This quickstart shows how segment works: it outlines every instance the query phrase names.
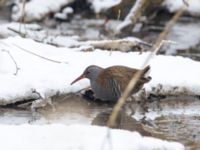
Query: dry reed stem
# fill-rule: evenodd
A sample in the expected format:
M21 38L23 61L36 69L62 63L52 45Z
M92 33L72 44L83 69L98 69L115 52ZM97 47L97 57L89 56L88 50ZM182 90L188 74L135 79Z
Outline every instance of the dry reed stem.
M116 122L116 119L119 113L119 112L124 104L130 93L133 88L134 88L142 74L142 72L141 70L137 72L136 73L131 80L127 86L125 90L122 94L122 95L119 99L117 103L114 107L112 112L107 123L107 126L110 127L114 127ZM143 64L142 67L143 68L148 64L150 60L159 50L164 43L166 43L166 41L164 41L164 39L173 26L177 21L178 19L183 13L186 7L185 4L176 12L176 13L172 18L167 24L165 27L163 32L161 33L156 41L155 45L153 47L152 52L148 55Z
M7 27L7 29L15 33L19 34L21 37L25 38L26 37L26 34L21 32L21 29L18 31L17 30L10 27ZM20 23L20 26L21 26L21 23ZM21 28L21 27L20 28Z
M122 94L122 95L115 106L114 107L113 111L109 118L107 125L109 127L114 127L115 125L116 119L119 113L119 112L124 104L126 100L130 94L130 93L137 83L138 79L140 78L143 73L143 71L141 70L137 71L136 73L130 81L125 90ZM155 51L149 54L145 60L142 66L143 66L144 69L144 66L148 66L147 65L150 60L156 53L161 47L163 44L167 43L171 43L171 41L167 41L163 40L158 46L155 50Z
M18 66L16 61L12 55L9 50L2 49L2 52L6 52L9 56L15 65L16 70L14 74L15 75L17 75L20 68Z
M51 59L48 58L37 54L33 52L26 50L26 49L19 46L13 43L13 45L19 49L32 55L36 56L45 60L49 61L60 64L61 63L66 63L67 65L67 62L63 62Z
M23 0L22 9L22 15L20 19L19 32L21 32L21 27L23 22L24 24L25 12L26 0Z
M30 51L26 49L21 47L14 43L12 43L12 45L25 52L40 58L45 60L48 61L55 63L62 64L60 63L68 64L68 62L64 62L51 59L40 55ZM8 44L2 41L0 41L0 46L2 44L3 45L7 47L8 47L12 48L13 47Z

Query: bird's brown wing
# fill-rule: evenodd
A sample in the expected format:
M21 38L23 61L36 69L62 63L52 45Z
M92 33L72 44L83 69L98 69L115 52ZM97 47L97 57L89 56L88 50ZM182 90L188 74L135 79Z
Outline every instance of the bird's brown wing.
M124 91L126 87L134 75L138 70L136 69L131 68L123 66L112 66L114 67L110 67L103 70L99 75L97 82L103 86L103 87L112 89L112 91L120 93ZM135 86L135 87L132 93L138 92L137 91L141 88L142 88L143 84L149 82L151 78L145 77L144 78L145 73L151 68L148 66L142 71L144 72L138 82Z
M114 67L110 67L103 70L99 75L98 80L97 82L102 85L105 86L103 85L111 86L117 84L120 89L118 89L123 91L133 76L137 71L136 69L128 68L130 67L118 66L112 66ZM113 82L113 84L112 84L109 82Z

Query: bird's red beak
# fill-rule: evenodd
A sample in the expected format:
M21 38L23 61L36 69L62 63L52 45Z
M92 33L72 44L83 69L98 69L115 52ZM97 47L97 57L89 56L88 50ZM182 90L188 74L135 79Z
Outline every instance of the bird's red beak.
M71 85L80 80L86 77L85 76L83 73L81 76L80 76L71 83Z

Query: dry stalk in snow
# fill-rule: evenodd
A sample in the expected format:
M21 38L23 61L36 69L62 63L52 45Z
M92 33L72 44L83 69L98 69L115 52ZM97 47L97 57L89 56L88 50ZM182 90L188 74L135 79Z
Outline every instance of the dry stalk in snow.
M138 71L133 77L127 86L125 90L120 98L117 102L117 103L114 107L112 114L111 114L107 124L109 128L115 126L116 120L119 113L119 112L124 104L128 96L131 91L135 86L138 80L141 76L142 75L142 71ZM186 8L186 7L185 3L178 12L177 10L177 12L167 24L165 27L164 31L160 34L154 46L153 45L152 53L150 53L144 61L144 62L141 68L144 68L149 62L152 57L159 51L161 47L164 43L168 42L170 41L165 41L163 40L169 31L178 19L182 14ZM171 41L170 42L171 44Z
M13 43L13 45L19 49L32 55L36 56L45 60L50 61L56 63L66 63L68 62L63 62L51 59L48 58L37 54L30 51L17 45Z
M111 127L115 126L116 119L120 111L132 89L134 88L138 81L138 80L141 76L143 72L140 69L133 77L127 86L125 90L122 95L117 102L117 103L114 107L112 114L111 114L107 124L109 126L107 127ZM148 55L142 66L143 69L148 64L150 60L158 51L164 43L169 43L169 41L165 41L163 40L153 52Z
M48 58L32 52L15 44L13 43L14 46L23 51L30 54L38 57L45 60L50 61L54 63L59 63L57 64L63 63L67 64L67 62L63 62L51 59ZM16 70L14 74L14 75L18 75L17 74L20 68L18 66L16 61L8 49L7 51L6 48L2 48L2 52L6 52L12 60L14 62ZM12 47L6 43L2 41L1 41L0 45L1 44L7 47Z
M20 27L19 31L15 29L8 27L7 29L14 32L18 34L22 37L25 38L27 34L22 32L21 29L21 24L20 22L20 26L19 29Z
M14 74L15 75L17 75L19 69L20 69L17 64L14 58L11 54L9 50L2 49L2 52L6 52L12 60L14 62L16 70Z
M22 9L22 14L20 20L19 32L21 33L21 27L23 22L24 24L25 13L26 0L23 0ZM24 25L24 26L25 26L26 25Z

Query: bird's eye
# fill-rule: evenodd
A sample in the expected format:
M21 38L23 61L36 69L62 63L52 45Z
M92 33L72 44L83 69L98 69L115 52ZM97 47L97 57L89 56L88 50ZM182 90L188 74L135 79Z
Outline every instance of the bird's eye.
M86 70L85 74L89 74L91 72L87 71Z

